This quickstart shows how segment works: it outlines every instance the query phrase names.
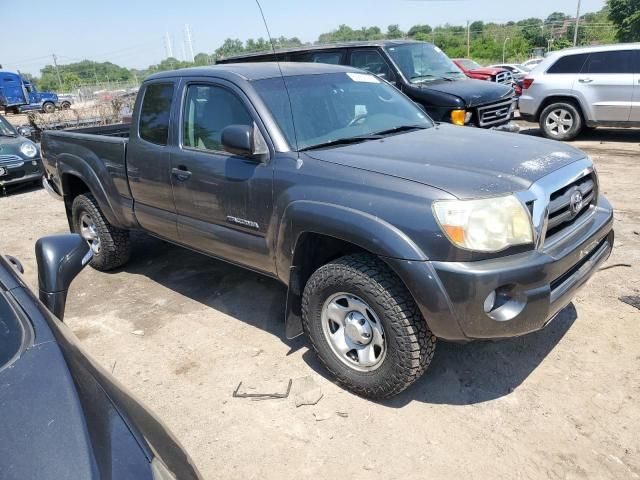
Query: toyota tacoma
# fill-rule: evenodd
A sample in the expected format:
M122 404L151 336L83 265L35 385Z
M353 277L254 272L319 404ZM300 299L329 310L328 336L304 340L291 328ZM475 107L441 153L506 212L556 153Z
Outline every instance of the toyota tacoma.
M122 267L130 257L129 232L138 230L274 278L288 286L285 327L289 339L306 332L321 361L344 387L369 398L386 398L406 389L429 367L438 339L457 341L513 337L541 329L569 303L575 293L609 256L613 245L613 208L602 194L592 161L578 149L550 140L481 129L466 129L434 122L405 95L371 73L345 66L301 63L249 63L196 68L154 74L146 79L136 100L131 124L70 131L45 132L41 141L45 165L45 189L63 201L71 230L83 236L95 253L90 265L101 271Z

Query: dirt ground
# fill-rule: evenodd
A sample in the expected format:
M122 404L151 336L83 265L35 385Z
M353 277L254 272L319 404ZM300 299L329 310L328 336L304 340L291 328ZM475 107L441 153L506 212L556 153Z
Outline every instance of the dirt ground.
M457 345L440 342L428 373L409 390L390 401L376 403L356 397L332 384L303 339L285 340L283 326L285 289L274 281L142 235L136 235L132 260L125 269L109 274L86 269L75 282L70 293L66 320L88 351L164 419L189 452L205 478L466 478L470 479L511 478L640 478L640 311L619 301L619 296L640 294L640 130L595 130L574 143L591 155L598 168L602 188L615 206L616 246L607 265L631 264L600 271L555 321L542 331L518 339ZM33 247L37 237L68 230L63 207L40 189L21 189L0 199L0 252L17 256L24 264L27 283L36 288L36 269ZM296 380L310 375L321 387L323 396L317 405L296 407L292 399L259 401L232 398L232 392L241 380L255 392L284 390L290 378Z

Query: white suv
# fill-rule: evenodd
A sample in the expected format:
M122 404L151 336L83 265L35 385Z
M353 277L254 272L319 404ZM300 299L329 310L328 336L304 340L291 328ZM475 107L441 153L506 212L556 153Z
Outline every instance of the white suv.
M519 106L521 117L526 120L538 122L545 136L558 140L569 140L575 138L584 127L592 128L599 126L622 127L640 126L640 43L572 48L553 53L543 60L523 81L523 93L519 100Z

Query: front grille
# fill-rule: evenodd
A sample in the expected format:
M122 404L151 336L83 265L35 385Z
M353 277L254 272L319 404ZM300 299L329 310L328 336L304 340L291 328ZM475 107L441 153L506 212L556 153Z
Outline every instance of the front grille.
M588 214L591 207L595 202L597 191L596 182L593 173L589 174L552 193L550 197L550 202L548 208L548 218L546 235L545 237L547 241L562 233L576 223L579 219ZM582 197L582 205L576 204L572 202L572 198L578 190Z
M510 121L513 105L512 99L498 103L477 107L477 113L478 125L481 127L487 127L499 124L506 123L509 119Z
M503 84L513 84L514 82L513 76L511 72L505 71L497 74L495 78L495 82Z
M22 158L16 155L0 155L0 166L9 168L13 168L23 166L24 162Z

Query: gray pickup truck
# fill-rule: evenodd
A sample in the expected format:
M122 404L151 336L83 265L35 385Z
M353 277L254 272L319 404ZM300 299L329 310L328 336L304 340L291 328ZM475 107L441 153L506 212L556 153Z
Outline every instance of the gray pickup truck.
M101 271L123 266L130 257L129 232L135 229L278 279L287 286L286 335L290 338L306 332L321 361L346 388L369 398L386 398L404 390L426 370L432 360L437 338L455 341L511 337L542 329L567 303L610 254L614 239L612 207L600 192L597 174L589 157L573 147L538 138L435 123L418 106L382 79L352 67L299 63L260 63L225 65L159 73L145 80L134 106L132 124L44 134L45 187L64 202L71 230L82 234L95 253L91 264Z

